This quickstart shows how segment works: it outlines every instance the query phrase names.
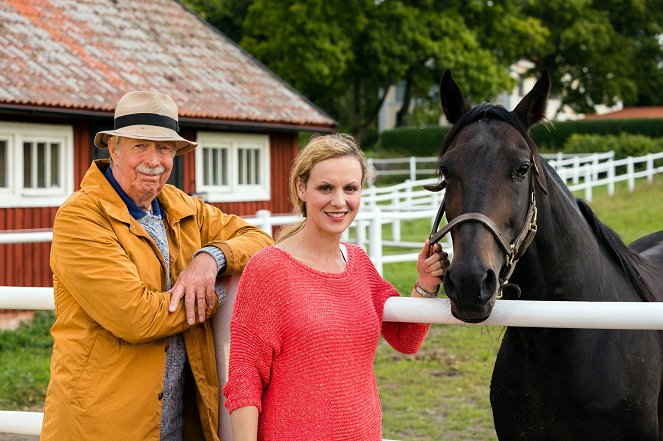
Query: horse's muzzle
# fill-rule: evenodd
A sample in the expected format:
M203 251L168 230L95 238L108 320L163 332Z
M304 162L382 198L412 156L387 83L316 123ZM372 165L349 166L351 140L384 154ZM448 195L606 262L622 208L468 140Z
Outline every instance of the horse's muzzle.
M468 265L455 265L453 261L451 265L447 270L444 279L444 289L451 302L451 309L453 316L462 321L470 323L477 323L486 320L491 314L499 288L498 276L495 271L476 264Z

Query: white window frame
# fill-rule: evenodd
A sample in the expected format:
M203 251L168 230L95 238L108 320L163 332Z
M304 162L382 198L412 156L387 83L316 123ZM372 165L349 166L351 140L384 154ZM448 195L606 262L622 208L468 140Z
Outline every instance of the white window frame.
M7 187L0 187L0 208L19 207L37 207L60 206L74 190L73 149L73 130L71 126L40 124L0 122L0 140L7 141ZM58 173L60 177L60 187L44 188L24 188L23 153L23 142L46 143L48 152L50 152L50 143L57 143L61 146L58 155ZM36 156L32 162L36 165Z
M206 132L198 132L197 137L198 146L195 151L196 155L195 169L196 173L196 193L203 195L207 202L231 202L266 201L271 199L270 176L270 149L269 136L265 134L253 134ZM204 180L205 167L213 167L204 161L204 151L211 148L227 149L227 185L205 185ZM259 185L239 184L239 149L257 149L260 156L258 171Z

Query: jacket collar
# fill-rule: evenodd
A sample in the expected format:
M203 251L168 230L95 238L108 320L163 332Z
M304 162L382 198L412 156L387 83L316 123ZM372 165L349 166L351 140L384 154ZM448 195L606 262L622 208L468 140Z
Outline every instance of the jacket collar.
M126 204L130 214L134 219L138 220L147 215L147 213L139 207L137 205L125 192L117 181L112 172L112 168L108 166L104 174L104 175L123 201ZM155 216L163 217L166 215L161 210L157 197L151 202L152 212Z
M100 159L93 162L83 178L81 185L81 190L85 193L99 200L107 214L120 221L127 224L131 224L133 218L127 205L104 174L110 166L109 159ZM173 224L188 216L193 216L195 213L192 207L184 201L184 199L177 194L170 194L180 192L169 190L167 185L157 197L162 216L167 218L169 223Z

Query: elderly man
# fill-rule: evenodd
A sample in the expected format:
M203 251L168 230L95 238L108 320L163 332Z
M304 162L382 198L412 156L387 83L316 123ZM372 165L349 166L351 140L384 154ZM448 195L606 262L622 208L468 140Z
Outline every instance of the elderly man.
M273 242L269 236L236 216L229 215L166 184L172 169L174 157L193 150L197 145L179 136L177 106L167 94L140 91L127 93L118 103L115 113L115 129L98 133L95 138L96 147L109 148L110 160L95 160L83 178L80 188L59 209L54 223L51 256L57 319L51 331L54 343L41 440L137 440L217 440L219 391L210 318L225 296L221 283L214 284L219 275L239 273L254 253Z

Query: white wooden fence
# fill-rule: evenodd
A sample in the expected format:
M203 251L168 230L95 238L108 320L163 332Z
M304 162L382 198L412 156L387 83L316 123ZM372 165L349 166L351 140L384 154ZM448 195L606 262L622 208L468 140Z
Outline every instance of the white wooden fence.
M663 330L663 303L631 303L498 301L495 306L491 317L480 325L607 329L652 329ZM421 247L420 243L403 243L400 239L400 220L433 219L443 195L436 193L430 193L420 189L421 185L435 182L435 179L418 181L414 180L384 189L370 188L363 193L364 206L353 224L354 240L368 248L368 252L380 272L384 263L416 260L417 252L389 255L383 253L383 245L400 245ZM654 174L663 172L663 166L655 166L663 157L662 153L616 161L610 156L599 156L575 159L557 158L552 164L565 181L571 181L570 189L585 190L585 199L591 199L591 189L600 185L607 185L610 193L614 192L614 183L627 180L629 190L633 190L637 178L653 179ZM384 320L399 322L427 322L441 324L465 324L452 317L448 299L390 298L385 305ZM53 309L53 288L11 287L0 287L0 309L19 309L46 310ZM39 435L43 418L43 412L0 411L0 433ZM35 242L51 242L53 233L48 230L0 233L0 244ZM298 216L273 216L267 211L260 211L249 221L271 234L273 226L290 224L298 220ZM392 241L383 240L381 227L385 224L392 224ZM626 173L617 177L615 171L618 166L626 166ZM635 165L645 163L644 169L635 173ZM224 343L218 351L227 351L227 342ZM228 373L220 369L220 379ZM219 323L228 322L219 315ZM452 250L448 243L444 249Z
M393 158L369 158L368 161L379 176L400 176L415 181L421 177L427 178L435 176L438 158L433 156L429 157L421 157L409 156L411 157ZM594 162L606 158L614 158L614 152L598 153L566 153L558 152L551 154L542 154L543 157L552 163L556 163L562 166L573 166L577 167L588 162Z
M584 199L591 201L594 188L606 186L610 195L614 195L616 183L627 181L630 192L634 189L636 178L646 178L651 183L655 174L663 172L663 152L652 153L639 157L629 157L619 160L614 160L614 151L605 153L587 154L582 156L544 155L549 157L548 162L572 191L584 191ZM423 189L422 185L436 182L435 176L420 180L410 179L397 185L382 187L371 186L365 190L363 202L365 206L381 205L385 209L401 210L408 209L429 208L435 205L439 205L440 197L436 197ZM430 169L410 169L411 176L417 175L431 170ZM425 160L435 160L435 158L413 158L409 163L413 165ZM393 161L404 161L408 158L400 158Z

